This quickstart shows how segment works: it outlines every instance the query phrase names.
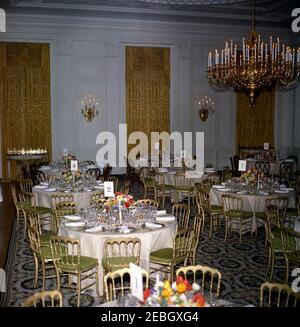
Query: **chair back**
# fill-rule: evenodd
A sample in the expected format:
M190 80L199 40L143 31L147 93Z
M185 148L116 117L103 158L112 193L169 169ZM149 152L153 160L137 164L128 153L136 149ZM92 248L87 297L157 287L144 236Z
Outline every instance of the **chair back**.
M176 272L176 276L178 276L183 275L185 279L189 279L187 277L191 272L193 275L193 282L198 282L201 286L202 290L208 289L211 294L216 294L216 296L219 296L221 284L221 275L220 271L217 270L207 266L197 265L195 266L190 266L179 268ZM200 283L199 281L200 278Z
M190 210L186 204L176 204L172 206L172 215L176 217L178 226L178 229L185 228L187 228L189 224L190 212Z
M61 193L53 193L55 194L51 194L50 197L53 209L54 208L56 208L56 206L58 203L65 202L74 202L74 196L73 194Z
M175 174L175 184L176 188L190 188L191 186L191 178L186 178L185 174L181 173L177 173L179 174Z
M280 163L280 169L279 176L281 184L283 182L285 183L287 181L288 177L289 174L290 176L293 172L295 168L295 162L284 161Z
M37 210L32 210L27 214L29 226L31 227L39 233L40 236L42 233L42 227L41 223L40 216L36 211Z
M198 211L200 214L200 210L199 208L202 207L205 213L208 214L210 213L210 200L209 193L202 189L201 189L197 191L196 196L196 200L198 208Z
M40 257L42 256L41 247L40 238L38 230L35 229L29 225L27 230L28 234L29 241L31 250L35 256Z
M282 228L280 232L281 232L282 247L284 255L287 259L296 262L300 262L300 253L297 249L297 245L300 244L300 233L297 232L293 230L285 228Z
M260 290L260 307L296 307L299 300L299 295L293 292L289 286L285 284L265 282L261 285Z
M131 278L131 269L129 268L122 268L124 269L120 269L107 273L104 278L104 281L106 296L107 301L117 300L117 291L119 291L122 297L123 296L124 296L126 290L130 290ZM143 269L142 270L142 275L145 280L145 287L148 288L149 286L149 277L147 272ZM109 282L112 286L112 293L109 292ZM126 277L129 277L130 281L126 286Z
M191 228L185 228L187 229L182 229L177 232L174 239L173 252L173 263L180 262L187 260L189 256L191 251L194 238L194 230Z
M149 207L153 207L158 208L158 202L152 199L140 199L142 200L138 200L133 203L130 207L130 208L134 208L140 206Z
M27 178L28 179L23 179L25 180L20 181L20 186L21 192L28 192L32 193L33 183L33 181L32 180Z
M225 194L221 196L223 201L224 214L226 215L234 213L237 214L242 214L243 208L243 199L239 197Z
M277 206L281 221L283 224L286 214L286 210L288 206L289 198L285 196L279 196L277 197L273 197L266 200L266 207L268 207L270 205L275 205Z
M116 238L114 239L109 239L105 241L104 248L104 255L105 261L109 271L113 271L114 270L128 267L130 261L138 266L140 262L141 240L137 238ZM118 258L115 260L110 260L113 258Z
M103 191L99 191L95 192L92 194L90 198L90 202L95 200L98 199L104 199L104 195Z
M211 185L218 185L220 182L220 177L219 173L215 172L217 173L212 173L208 174L207 178L205 178L211 182Z
M32 177L33 179L33 184L36 185L40 184L40 183L45 181L46 178L44 172L43 172L39 170L37 170Z
M256 161L255 165L255 169L262 171L265 175L269 175L270 169L270 163L267 161Z
M53 233L57 233L59 229L59 225L62 218L66 215L73 215L77 213L77 207L76 202L72 201L65 201L57 203L54 209L54 220L55 224Z
M61 236L57 236L51 235L50 240L50 244L52 257L54 264L56 270L59 271L63 269L63 271L71 271L69 272L79 271L80 269L81 256L80 241L76 239Z
M86 175L91 177L95 179L95 180L99 180L101 176L101 172L99 168L91 168L86 170Z
M282 226L283 222L281 219L281 216L280 216L278 207L274 204L271 204L267 206L266 214L267 212L267 219L270 230L271 231L275 228L279 228Z
M22 307L63 307L63 304L62 295L59 291L55 290L50 290L52 291L45 291L36 293L26 299L26 300L22 305Z
M104 208L107 202L108 201L104 198L97 198L93 200L90 200L90 206L98 207L100 209Z

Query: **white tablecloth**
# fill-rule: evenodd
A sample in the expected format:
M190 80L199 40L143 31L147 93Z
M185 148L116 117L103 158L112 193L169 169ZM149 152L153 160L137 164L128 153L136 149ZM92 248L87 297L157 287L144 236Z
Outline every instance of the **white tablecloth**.
M59 191L51 192L47 192L42 190L34 189L33 187L33 192L36 198L36 203L38 206L42 206L50 208L52 208L51 194L58 193L64 193ZM90 199L93 193L95 193L100 191L102 190L95 190L97 191L83 192L75 192L65 193L74 195L74 200L77 204L77 209L80 210L81 208L85 208L89 206Z
M87 256L97 258L99 262L99 283L100 293L103 294L103 277L102 260L104 253L104 242L108 239L123 237L128 237L130 238L135 237L140 239L141 241L140 266L149 272L149 267L150 253L161 248L168 247L173 247L173 241L176 231L177 222L175 221L169 223L165 223L165 227L160 229L151 231L141 230L128 234L115 233L105 232L96 234L73 230L61 224L59 231L59 235L79 239L81 244L81 254Z
M243 199L243 210L248 211L252 211L253 213L252 227L252 231L256 231L256 225L255 212L264 212L266 209L266 200L270 198L281 196L289 196L289 202L288 207L295 207L295 192L289 192L286 194L259 195L249 195L251 194L243 195L235 194L228 192L223 192L216 189L212 188L210 192L210 200L212 205L222 205L223 203L222 199L222 195L227 194L237 196Z

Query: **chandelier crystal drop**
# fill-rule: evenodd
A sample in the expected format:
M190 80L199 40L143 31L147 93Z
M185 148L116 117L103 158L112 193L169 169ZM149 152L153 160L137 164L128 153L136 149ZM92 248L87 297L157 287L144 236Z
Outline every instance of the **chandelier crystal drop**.
M230 43L226 41L224 49L220 51L216 49L213 53L209 51L208 58L208 78L211 85L215 88L221 89L232 88L236 91L245 92L249 97L251 107L254 107L256 97L262 89L270 90L274 88L286 88L298 81L300 69L300 47L296 50L282 43L279 37L275 39L270 36L268 42L262 42L261 37L255 30L255 1L253 1L252 12L252 30L247 41L244 37L241 51L231 38Z

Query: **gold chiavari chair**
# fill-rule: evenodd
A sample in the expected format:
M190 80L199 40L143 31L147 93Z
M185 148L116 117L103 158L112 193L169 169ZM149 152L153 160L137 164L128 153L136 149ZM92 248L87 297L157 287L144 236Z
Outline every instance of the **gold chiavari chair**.
M242 235L243 231L248 231L252 232L252 225L250 220L253 216L253 212L243 211L243 199L239 197L225 194L226 195L222 195L223 203L223 207L225 218L226 229L225 232L225 242L227 239L228 233L233 230L233 225L235 224L239 225L240 243L241 245L242 241Z
M218 185L220 182L220 177L219 173L215 172L217 173L212 173L208 174L206 179L211 182L212 185Z
M124 184L124 186L120 189L122 190L120 190L122 194L128 195L129 193L131 182L129 179L127 179Z
M108 199L102 198L97 198L95 199L90 201L90 206L94 206L100 208L100 209L104 208L105 204L106 206L107 200Z
M224 167L223 171L222 169L221 182L225 183L226 182L232 178L232 172L229 168L229 167L224 168L226 167Z
M266 226L265 224L267 221L267 208L269 205L273 205L277 206L280 219L281 219L281 224L279 225L283 225L285 220L286 212L288 206L289 198L285 196L280 196L276 197L268 198L266 201L266 210L263 212L259 212L255 213L255 215L256 219L260 221Z
M97 294L100 297L99 288L99 279L98 268L99 264L97 259L92 257L82 256L81 253L80 241L76 239L59 236L51 236L50 240L51 252L57 278L57 288L60 292L60 276L65 273L69 275L69 282L68 287L77 290L77 306L80 307L80 294L85 290L95 285ZM71 276L75 276L77 282L75 286L71 283ZM81 282L86 280L93 280L85 286L83 288Z
M284 284L266 282L261 285L260 290L260 307L294 307L299 306L300 298L299 294L294 293L292 289L288 285Z
M27 178L28 179L25 179L21 181L20 182L20 186L21 192L27 192L32 193L33 185L33 183L31 179Z
M175 190L175 186L166 184L165 183L164 173L157 173L155 176L155 181L156 181L154 186L155 188L155 199L157 202L162 204L162 208L166 207L165 206L165 201L166 197L172 197L172 194L174 197Z
M194 235L194 239L192 245L191 252L189 256L189 260L191 260L193 265L197 264L196 263L196 260L197 252L201 236L203 231L204 223L204 218L205 214L203 209L201 207L201 214L196 214L194 218L193 225Z
M98 199L104 199L104 195L103 191L96 191L98 192L93 192L95 193L91 194L90 201L91 202Z
M155 184L156 184L154 176L150 175L149 170L149 169L144 167L141 172L141 177L140 177L144 187L144 198L154 198L155 196Z
M180 173L175 175L175 188L176 186L175 195L175 203L178 203L179 201L180 195L183 194L188 198L188 207L190 210L190 200L193 199L194 199L194 186L191 185L191 180L190 178L186 178L185 174L182 174Z
M102 259L102 263L104 274L120 269L129 267L130 263L135 263L133 264L139 265L140 261L141 241L137 238L116 238L114 239L109 239L105 241L104 246L104 258Z
M16 189L14 185L11 185L11 191L13 200L17 215L16 228L16 230L18 230L20 219L23 218L25 226L24 227L24 235L26 235L26 226L27 222L26 219L26 215L24 211L24 203L18 199L18 197Z
M44 226L49 225L51 226L52 217L53 213L51 208L39 206L36 205L36 199L34 194L29 192L21 192L19 195L21 205L23 209L23 215L24 213L26 224L27 222L27 215L32 211L34 211L38 213L42 221L43 225ZM25 225L25 229L26 231L26 227Z
M55 290L50 290L52 291L45 291L36 293L26 299L26 300L22 305L22 307L63 307L63 304L62 295L59 291Z
M205 191L205 190L202 189L198 190L196 196L198 211L199 214L201 214L201 208L204 210L205 216L209 218L210 222L210 226L209 239L210 237L211 239L213 227L215 229L217 224L220 219L220 217L224 215L223 208L223 206L211 205L210 198L210 194Z
M185 279L189 279L187 277L191 272L193 275L193 282L197 282L198 281L197 277L201 279L200 283L203 291L207 286L211 294L215 293L217 297L218 296L219 296L221 284L221 279L222 277L220 271L217 270L207 266L197 265L195 266L189 266L180 268L176 271L176 275L177 277L181 275L183 275ZM206 282L209 280L209 283Z
M297 267L300 267L300 251L297 245L300 245L300 233L290 229L283 228L282 230L281 228L281 234L282 248L285 259L286 265L286 285L288 282L289 272L289 268L290 264L291 264Z
M267 222L265 226L266 232L266 240L268 248L268 271L270 271L270 281L273 278L274 268L284 268L280 265L276 265L276 260L280 261L284 259L282 244L280 230L281 224L281 220L278 208L276 205L267 205Z
M178 228L179 229L183 229L188 228L189 224L190 214L190 210L186 204L174 204L172 207L172 215L176 217Z
M127 284L126 286L126 277L128 278L129 277L131 283L131 270L128 268L122 268L124 269L119 269L112 272L107 273L104 278L104 283L107 301L117 300L117 291L119 291L122 297L125 295L126 290L130 290L130 282L128 286ZM142 275L145 280L145 287L148 288L149 286L149 277L147 272L143 269L142 271ZM109 288L109 286L113 286ZM119 285L120 283L120 286L116 286Z
M77 213L78 211L76 202L72 201L64 201L56 204L54 211L54 234L57 234L59 229L59 225L61 221L62 218L66 215L73 215Z
M173 248L163 248L150 253L150 269L151 273L159 271L164 272L167 276L169 273L171 282L173 281L174 271L175 267L180 266L186 266L188 260L191 252L194 238L194 230L190 228L180 230L176 234L173 243Z
M154 207L158 208L158 204L155 200L151 199L140 199L142 200L138 200L133 203L130 207L130 208L134 208L139 206Z
M50 246L50 242L49 244L51 234L47 232L43 232L43 225L41 221L40 216L35 210L29 210L27 214L28 218L28 222L31 227L38 232L40 238L40 242L41 246Z
M42 290L46 289L45 288L46 273L46 269L50 269L53 268L53 262L51 254L50 245L46 246L41 245L40 237L38 231L33 228L30 226L28 226L28 234L30 246L34 258L35 272L34 286L36 289L38 281L39 262L41 263L42 271Z
M195 185L195 189L197 195L197 192L202 191L208 194L210 193L210 189L211 189L213 184L211 180L205 179L207 180L201 181L203 182L197 183Z

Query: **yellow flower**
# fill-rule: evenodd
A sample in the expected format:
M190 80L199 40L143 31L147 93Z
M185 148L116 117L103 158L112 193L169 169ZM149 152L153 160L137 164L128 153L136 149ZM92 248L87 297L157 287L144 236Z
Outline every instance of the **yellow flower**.
M177 284L177 291L180 293L184 293L186 290L186 285L182 283L178 283L180 284Z

